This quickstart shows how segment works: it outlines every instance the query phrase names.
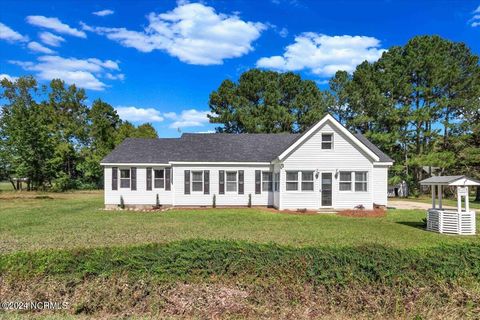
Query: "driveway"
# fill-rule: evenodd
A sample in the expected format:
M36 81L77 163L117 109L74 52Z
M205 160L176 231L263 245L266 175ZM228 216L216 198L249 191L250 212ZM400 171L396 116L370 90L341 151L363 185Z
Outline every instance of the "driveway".
M388 206L389 208L402 209L421 209L426 210L432 207L431 203L426 203L414 201L402 200L389 200L388 202ZM454 207L448 206L443 205L443 208L450 208L455 209Z

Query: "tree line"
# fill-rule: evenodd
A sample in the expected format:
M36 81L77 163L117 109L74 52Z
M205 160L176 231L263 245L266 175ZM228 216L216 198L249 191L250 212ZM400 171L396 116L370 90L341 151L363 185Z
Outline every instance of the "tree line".
M437 36L416 36L404 45L391 47L375 62L362 62L351 74L340 70L329 81L327 90L321 90L314 81L302 79L299 75L290 72L282 73L252 69L242 74L237 82L226 79L210 96L209 103L211 111L210 122L220 124L216 132L255 133L303 132L327 113L332 114L351 131L358 131L364 134L374 143L395 160L388 179L391 185L405 180L413 192L418 193L420 180L433 174L465 174L480 179L480 75L479 58L463 43L450 41ZM480 188L477 188L477 200L480 200Z
M0 180L10 180L15 189L14 178L28 178L28 189L50 189L60 191L79 188L101 188L103 184L103 171L100 164L102 158L127 137L136 137L157 138L157 133L150 123L135 126L127 121L122 121L113 107L100 99L94 101L90 107L86 106L87 97L85 91L73 85L67 86L62 80L56 79L51 81L48 86L39 86L34 77L28 76L12 81L5 79L1 80L0 97L3 103L0 120Z

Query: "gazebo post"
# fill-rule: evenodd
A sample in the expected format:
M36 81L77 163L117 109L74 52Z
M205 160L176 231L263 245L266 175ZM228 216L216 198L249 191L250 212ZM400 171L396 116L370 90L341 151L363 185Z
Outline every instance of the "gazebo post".
M432 209L435 209L436 203L435 194L435 190L436 186L435 185L431 185L431 189L432 201Z
M458 213L461 213L462 212L461 208L462 210L462 199L461 199L462 197L460 191L461 190L457 187L456 186L457 194L457 209Z
M466 189L465 200L465 206L467 214L469 211L470 213L469 202L469 195L468 186L463 187Z
M442 185L438 185L438 193L439 207L440 211L442 208Z

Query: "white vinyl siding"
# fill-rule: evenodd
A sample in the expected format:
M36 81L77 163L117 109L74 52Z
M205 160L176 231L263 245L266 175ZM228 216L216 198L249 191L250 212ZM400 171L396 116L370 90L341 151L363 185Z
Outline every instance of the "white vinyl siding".
M388 192L388 166L384 166L378 167L374 166L373 170L372 179L372 184L371 188L373 189L373 202L376 204L387 206L387 202L388 200L387 196Z
M332 187L332 207L336 209L349 209L361 204L368 208L373 208L372 181L373 160L351 141L339 130L328 121L324 125L319 128L313 135L288 155L283 162L283 168L281 169L280 200L280 209L296 209L300 208L315 209L320 208L321 192L320 182L321 172L327 172L332 173L333 182ZM314 192L288 192L286 183L287 171L314 171ZM356 171L367 172L368 186L367 192L343 191L339 191L340 171ZM333 133L332 139L333 143L333 150L322 150L322 133Z
M122 197L126 205L155 205L157 193L158 194L160 203L163 205L171 205L173 202L173 191L166 191L164 188L160 189L152 188L152 190L146 190L146 168L148 167L152 168L152 187L154 183L154 170L165 169L153 164L146 166L133 165L131 166L106 166L104 169L104 182L105 204L110 205L118 205L120 201L120 196ZM130 190L130 188L120 188L120 170L130 170L131 167L136 167L136 180L137 190ZM118 190L112 190L112 167L118 167L119 172L118 173L119 186Z

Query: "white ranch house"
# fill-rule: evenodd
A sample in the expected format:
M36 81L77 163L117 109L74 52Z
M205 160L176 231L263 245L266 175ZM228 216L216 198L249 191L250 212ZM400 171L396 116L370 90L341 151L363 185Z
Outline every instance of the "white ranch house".
M388 169L394 162L361 134L352 134L331 116L327 115L303 134L184 134L179 138L143 139L127 139L103 159L105 186L105 208L116 208L122 200L126 207L150 207L156 203L158 197L160 204L166 206L212 206L214 194L217 206L247 206L250 196L252 206L271 206L281 210L312 209L348 209L361 205L370 210L375 204L387 206L387 189Z

